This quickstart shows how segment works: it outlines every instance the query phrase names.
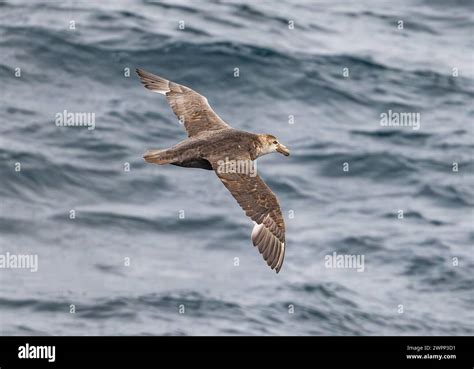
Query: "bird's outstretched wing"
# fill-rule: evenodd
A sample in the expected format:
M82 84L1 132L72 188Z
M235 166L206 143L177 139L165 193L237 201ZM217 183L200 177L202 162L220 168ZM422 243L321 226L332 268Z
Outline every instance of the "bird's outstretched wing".
M282 266L285 253L285 225L278 200L272 191L258 175L252 175L244 173L228 173L219 169L218 160L210 160L214 170L222 182L239 204L247 216L251 218L255 223L251 236L254 246L257 246L267 264L278 273Z
M148 90L165 95L173 111L178 118L184 125L189 137L195 136L201 132L225 129L231 128L228 124L223 121L211 108L206 98L188 87L175 83L145 71L141 69L137 69L136 71L141 81Z

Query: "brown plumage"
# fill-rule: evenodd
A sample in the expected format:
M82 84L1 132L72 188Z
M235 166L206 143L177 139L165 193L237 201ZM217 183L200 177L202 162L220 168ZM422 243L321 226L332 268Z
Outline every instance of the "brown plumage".
M273 136L265 134L255 134L233 129L212 110L206 98L191 89L142 70L136 69L141 81L147 89L165 95L174 113L185 127L189 138L168 149L160 150L149 150L143 155L147 162L163 165L168 164L180 166L214 170L219 178L245 212L255 223L251 236L253 244L257 246L267 264L278 273L281 269L285 253L285 225L278 201L274 193L255 172L252 162L260 156L273 152L278 152L288 156L290 151Z

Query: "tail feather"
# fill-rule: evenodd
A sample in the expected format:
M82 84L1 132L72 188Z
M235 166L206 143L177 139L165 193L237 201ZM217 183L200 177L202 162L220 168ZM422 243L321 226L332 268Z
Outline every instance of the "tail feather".
M147 150L143 156L146 161L150 163L160 164L160 165L173 163L174 159L174 158L169 155L166 154L166 149L162 150L158 150L154 149L156 150Z

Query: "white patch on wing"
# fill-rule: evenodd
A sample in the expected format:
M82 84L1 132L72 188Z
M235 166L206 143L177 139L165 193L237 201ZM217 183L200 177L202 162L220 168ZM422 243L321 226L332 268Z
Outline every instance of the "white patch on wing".
M281 266L281 264L283 260L285 248L285 243L281 243L281 250L280 255L278 261L276 265L276 267L278 270Z
M166 93L170 91L171 90L160 90L154 89L150 91L161 94L166 96Z
M252 241L253 241L261 229L261 228L265 226L262 224L255 224L255 225L252 231L251 237Z

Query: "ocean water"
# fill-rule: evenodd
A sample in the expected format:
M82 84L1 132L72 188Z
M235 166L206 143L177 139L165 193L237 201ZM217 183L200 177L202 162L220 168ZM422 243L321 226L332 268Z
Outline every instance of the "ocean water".
M473 1L82 1L0 1L0 255L37 255L38 270L0 268L0 335L474 335L473 122ZM212 171L146 164L141 157L146 149L170 147L187 136L163 97L145 90L133 71L139 67L195 89L207 97L214 110L235 129L274 134L292 151L292 156L268 155L258 160L258 172L279 198L286 223L286 259L279 275L270 270L250 241L251 223ZM64 111L95 114L95 127L57 127L56 115ZM330 268L326 260L333 255L354 255L364 259L363 268ZM393 126L394 113L412 117L412 126ZM383 124L383 116L391 113L392 125Z

